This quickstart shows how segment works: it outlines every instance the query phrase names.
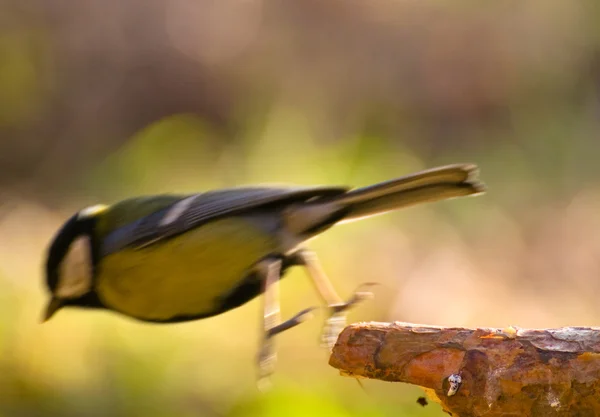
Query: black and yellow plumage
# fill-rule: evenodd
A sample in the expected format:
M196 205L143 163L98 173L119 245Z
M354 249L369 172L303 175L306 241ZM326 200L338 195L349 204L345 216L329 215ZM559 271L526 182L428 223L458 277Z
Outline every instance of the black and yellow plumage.
M343 187L247 187L212 191L190 195L165 195L133 198L108 206L97 206L83 210L69 219L57 234L49 248L46 267L48 288L53 296L45 314L47 320L62 306L88 307L108 309L144 321L166 323L199 319L223 313L265 293L265 335L261 364L271 361L274 355L269 343L272 335L301 321L302 314L282 324L279 317L276 283L289 267L299 264L306 267L320 295L331 308L333 318L342 319L351 303L344 303L336 294L314 257L302 244L337 223L382 213L414 204L482 193L484 187L476 179L476 166L463 164L437 168L367 187L353 190ZM329 331L335 327L331 321Z

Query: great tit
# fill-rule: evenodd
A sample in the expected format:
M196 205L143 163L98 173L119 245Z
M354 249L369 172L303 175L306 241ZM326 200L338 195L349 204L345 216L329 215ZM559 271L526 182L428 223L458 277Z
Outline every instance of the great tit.
M275 360L273 336L300 323L308 317L311 309L306 309L285 322L280 319L278 281L291 266L303 266L329 311L322 338L325 345L331 347L345 323L345 317L350 307L369 296L369 292L359 291L346 302L339 297L321 267L315 255L306 248L305 242L336 224L383 213L415 204L484 193L484 185L477 181L477 167L471 164L459 164L435 168L367 187L354 189L343 186L296 187L292 186L239 187L187 195L159 195L127 199L112 205L97 205L83 209L68 219L54 237L48 249L45 268L47 286L51 295L43 320L48 320L63 306L108 309L145 322L174 323L211 317L236 308L263 293L263 333L258 360L259 379L272 373Z

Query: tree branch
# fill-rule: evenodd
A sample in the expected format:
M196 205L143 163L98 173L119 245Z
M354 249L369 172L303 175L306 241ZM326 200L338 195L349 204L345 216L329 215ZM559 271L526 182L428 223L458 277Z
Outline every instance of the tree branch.
M340 370L342 375L405 382L423 387L431 399L441 403L444 410L453 416L569 416L576 415L585 416L600 415L600 328L571 327L555 329L519 329L511 327L504 329L482 328L478 329L439 327L396 322L392 323L359 323L346 327L339 337L330 357L330 365Z

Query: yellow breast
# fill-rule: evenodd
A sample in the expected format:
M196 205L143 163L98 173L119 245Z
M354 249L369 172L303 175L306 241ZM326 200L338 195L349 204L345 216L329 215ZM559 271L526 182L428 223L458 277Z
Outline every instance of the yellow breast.
M218 309L218 299L234 289L260 259L276 251L277 245L276 239L244 218L228 218L207 224L171 239L138 250L128 249L109 255L100 262L96 284L97 294L106 305L116 310L137 318L149 320L165 320L182 315L191 316L208 314Z

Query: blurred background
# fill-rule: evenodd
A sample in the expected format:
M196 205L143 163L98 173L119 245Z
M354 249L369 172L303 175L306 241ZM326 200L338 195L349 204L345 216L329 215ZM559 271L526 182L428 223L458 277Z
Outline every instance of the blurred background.
M490 191L485 196L434 203L338 227L311 243L339 292L346 297L363 281L377 281L376 299L351 312L351 321L405 321L438 325L547 327L600 325L600 35L600 8L595 0L479 2L299 0L169 0L78 1L4 0L0 2L0 353L0 416L438 416L443 415L436 403L422 408L416 401L423 391L409 385L364 381L364 391L353 379L340 377L317 342L324 314L278 337L279 362L271 393L257 393L254 360L260 335L260 300L213 319L168 326L143 324L106 312L63 310L50 323L39 324L46 297L41 268L47 244L66 217L89 204L109 203L131 195L167 192L187 192L252 183L337 184L360 186L446 163L476 162ZM285 317L319 302L302 270L293 270L282 283L282 309Z

